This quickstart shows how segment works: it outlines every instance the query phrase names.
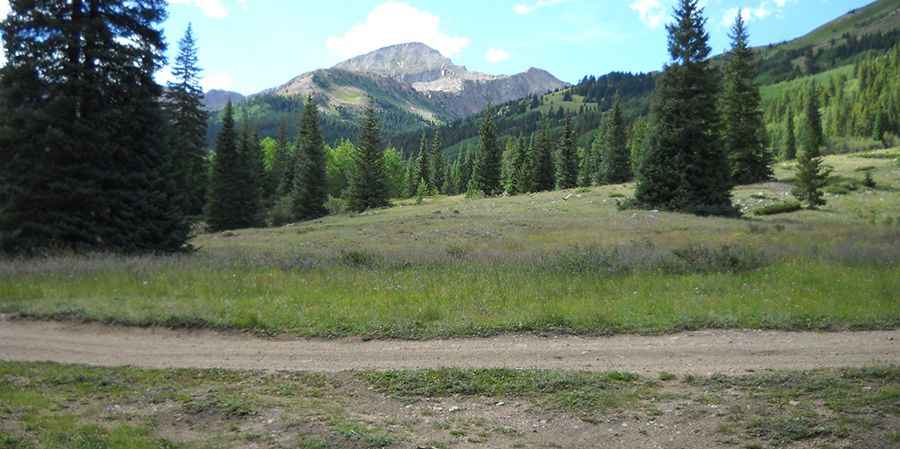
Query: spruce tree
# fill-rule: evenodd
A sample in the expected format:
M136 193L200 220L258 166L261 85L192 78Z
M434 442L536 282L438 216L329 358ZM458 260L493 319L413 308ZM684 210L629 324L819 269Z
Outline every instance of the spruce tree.
M532 144L525 141L525 139L520 137L517 146L513 161L513 168L511 188L511 193L518 194L529 193L533 186L533 177L534 169L532 165L533 160L532 151Z
M370 99L365 114L358 151L354 159L354 170L351 185L349 204L352 210L360 212L374 208L385 207L389 205L388 192L384 167L383 150L381 146L379 125L372 98Z
M749 44L749 36L740 9L731 30L732 47L729 52L725 70L724 91L721 102L724 126L723 137L725 148L730 160L732 178L736 184L748 184L765 181L772 177L772 157L761 138L765 129L761 108L761 100L759 89L754 82L758 71L753 52Z
M813 81L809 83L808 91L806 95L805 112L804 121L802 125L801 142L803 149L807 151L811 149L818 152L825 143L824 134L822 129L817 82Z
M476 188L485 194L490 196L502 193L501 180L501 160L502 156L501 149L497 141L493 121L493 110L489 106L484 113L485 118L480 131L480 149L478 161L478 169L475 175L476 179Z
M826 184L830 171L824 167L820 151L823 143L819 112L819 102L814 82L807 97L803 145L798 158L798 168L793 196L806 203L811 210L825 204L822 189Z
M198 65L197 46L190 23L185 33L179 42L178 54L172 69L173 81L168 83L166 107L170 122L169 140L173 154L173 167L177 182L176 188L184 195L183 209L186 213L195 215L201 213L206 200L207 168L206 136L208 115L203 105L204 93L200 85L200 75L202 70Z
M720 129L720 115L717 109L718 75L710 60L709 34L704 30L706 22L698 0L679 0L672 23L666 26L669 34L668 45L671 60L658 80L652 111L654 121L646 152L640 168L636 192L636 202L646 207L684 211L701 214L736 214L731 201L731 183L729 166L726 154L721 148Z
M627 144L624 119L622 114L620 101L617 95L606 121L605 142L603 146L602 167L602 175L604 182L612 184L624 183L631 179L631 167L630 156Z
M416 183L417 189L418 191L418 185L423 181L425 182L426 192L430 190L431 184L430 150L427 133L423 132L421 137L419 150L417 159L418 169Z
M416 193L419 168L416 158L411 155L406 161L405 192L406 197L414 197Z
M564 121L563 133L560 144L557 172L557 180L558 188L563 189L570 189L576 186L578 178L578 157L571 117L568 113Z
M243 168L242 157L238 148L238 138L235 126L233 106L229 100L223 114L222 127L217 137L216 146L216 154L213 165L209 187L209 199L207 207L207 224L210 230L214 232L244 227L246 223L241 219L242 194L245 187L242 181L244 177L242 173Z
M292 214L296 220L309 220L319 218L327 214L325 206L328 192L325 162L325 151L323 139L319 128L320 122L318 108L311 96L308 96L303 112L300 128L300 134L296 151L296 162L292 195Z
M787 116L786 131L784 157L785 160L795 160L797 153L797 146L795 134L795 125L793 111L788 108Z
M164 1L66 1L11 1L9 14L0 26L6 51L7 60L0 73L0 248L10 252L36 252L49 248L132 252L181 250L190 231L181 206L182 200L173 171L175 156L164 142L165 120L161 105L162 88L154 81L154 74L164 63L165 44L161 26L166 14Z
M534 172L532 178L533 185L531 191L536 192L549 191L553 190L555 186L554 163L551 149L549 124L546 120L540 125L540 129L534 139L532 155Z
M433 136L431 162L430 170L431 180L431 185L437 192L444 192L446 172L446 164L443 152L443 146L439 132L436 129Z
M276 149L269 178L269 181L275 197L283 197L287 195L291 192L290 186L285 179L290 170L291 176L290 184L293 184L293 169L289 169L295 162L295 155L289 142L287 127L286 123L282 122L279 127L276 139Z

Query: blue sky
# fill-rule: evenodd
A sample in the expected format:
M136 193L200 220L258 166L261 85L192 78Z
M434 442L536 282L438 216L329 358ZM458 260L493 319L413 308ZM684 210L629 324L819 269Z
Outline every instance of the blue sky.
M387 45L411 41L425 42L470 69L492 73L517 73L533 66L546 69L565 81L575 82L587 74L602 74L613 70L646 71L659 69L667 59L664 26L674 0L170 0L170 16L165 26L171 56L188 23L192 23L199 42L201 64L205 71L204 87L229 89L248 94L281 84L302 72L331 66L347 58ZM718 53L728 46L726 23L731 22L738 7L746 8L753 43L760 45L794 38L851 9L869 4L870 0L705 0L713 46ZM0 0L0 15L8 10L7 0Z

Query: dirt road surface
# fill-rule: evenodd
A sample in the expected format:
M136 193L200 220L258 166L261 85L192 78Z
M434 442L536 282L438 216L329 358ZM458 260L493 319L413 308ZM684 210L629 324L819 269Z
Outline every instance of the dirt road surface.
M757 331L701 331L659 336L572 337L506 336L490 338L417 341L382 341L294 339L266 339L232 333L113 327L98 325L0 319L0 361L44 361L101 366L131 366L147 368L207 368L311 371L326 372L454 367L461 368L523 368L598 371L618 370L652 375L664 371L677 374L734 374L769 369L805 369L867 366L877 364L900 364L900 330L861 332L822 333Z

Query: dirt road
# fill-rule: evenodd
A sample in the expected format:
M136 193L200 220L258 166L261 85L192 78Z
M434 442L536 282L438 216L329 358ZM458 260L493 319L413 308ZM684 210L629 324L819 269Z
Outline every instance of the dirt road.
M508 336L491 338L418 341L299 340L264 339L234 334L205 331L177 331L162 329L140 329L54 322L13 321L0 319L0 360L27 361L49 361L104 366L133 366L151 368L202 368L292 370L331 372L350 370L457 367L466 368L504 367L598 371L618 370L648 374L664 371L679 374L742 373L751 370L776 369L808 369L824 367L855 367L881 363L900 364L900 330L838 333L807 333L756 331L703 331L661 336L566 337Z

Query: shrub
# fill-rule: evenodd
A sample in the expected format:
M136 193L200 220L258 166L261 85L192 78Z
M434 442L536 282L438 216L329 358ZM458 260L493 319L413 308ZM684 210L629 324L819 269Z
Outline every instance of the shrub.
M290 196L286 196L278 199L272 208L269 213L269 222L271 226L282 226L293 222L292 203Z
M871 171L866 171L862 183L862 185L866 187L867 188L872 189L876 188L877 185L875 181L872 176Z
M326 209L328 210L329 214L340 214L349 211L349 204L347 199L333 196L329 196L325 204Z
M753 210L752 214L759 216L766 216L793 212L802 209L802 205L797 201L790 200L782 202L776 203L764 206L760 208Z

